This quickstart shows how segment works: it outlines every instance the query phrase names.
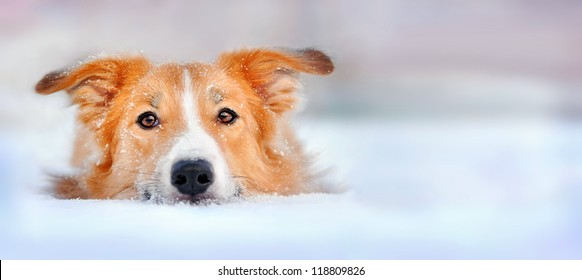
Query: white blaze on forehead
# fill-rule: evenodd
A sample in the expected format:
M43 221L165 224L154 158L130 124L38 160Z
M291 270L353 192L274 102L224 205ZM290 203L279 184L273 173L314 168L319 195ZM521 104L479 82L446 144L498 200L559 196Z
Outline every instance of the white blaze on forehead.
M188 131L193 131L199 129L201 129L200 124L200 119L198 113L197 107L197 103L195 100L192 88L192 79L190 76L189 72L186 68L183 72L183 85L184 87L182 99L183 99L183 110L184 116L187 126Z
M185 133L180 138L176 144L177 148L187 151L181 156L185 159L205 158L210 161L220 153L216 142L205 130L202 126L202 123L198 109L198 102L193 90L192 79L187 69L183 70L183 83L182 104L183 116L187 125Z

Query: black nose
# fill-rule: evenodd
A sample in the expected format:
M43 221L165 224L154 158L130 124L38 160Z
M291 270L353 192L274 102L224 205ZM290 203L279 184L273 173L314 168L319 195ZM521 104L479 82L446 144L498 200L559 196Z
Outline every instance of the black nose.
M172 166L171 177L171 182L181 193L193 196L205 192L213 182L214 178L212 165L207 160L185 160L177 162Z

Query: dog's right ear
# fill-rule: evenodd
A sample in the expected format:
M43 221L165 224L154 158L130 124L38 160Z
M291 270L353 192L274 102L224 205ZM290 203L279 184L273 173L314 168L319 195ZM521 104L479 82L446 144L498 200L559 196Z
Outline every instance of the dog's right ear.
M105 105L126 86L134 83L146 73L150 67L150 63L143 56L133 56L135 57L117 58L104 58L94 59L64 70L60 70L49 73L42 78L36 85L36 92L43 94L50 94L62 90L66 90L72 97L73 103L89 105L90 104L98 104Z

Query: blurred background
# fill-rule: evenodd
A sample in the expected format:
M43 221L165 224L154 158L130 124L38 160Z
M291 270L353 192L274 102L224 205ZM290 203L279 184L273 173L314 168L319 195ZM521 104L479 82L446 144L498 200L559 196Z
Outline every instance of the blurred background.
M169 60L188 61L196 59L210 61L221 51L254 46L319 47L334 56L338 69L334 76L317 83L309 100L308 113L365 114L371 113L394 116L474 115L503 116L577 115L582 103L578 94L582 64L581 45L582 3L575 1L512 0L472 1L369 1L364 4L354 1L256 1L246 2L224 1L71 1L3 0L0 9L0 27L2 39L2 84L29 90L34 81L48 70L62 67L88 55L124 51L141 51L158 62ZM14 69L13 65L27 65L21 69Z
M320 232L333 232L338 238L326 243L335 255L286 247L287 255L278 255L267 249L243 256L226 251L213 257L369 258L582 258L582 2L573 0L539 0L427 1L423 0L315 1L76 1L0 0L0 169L2 196L4 226L11 229L0 242L12 244L5 257L56 257L111 258L117 255L77 253L72 249L56 256L38 244L62 234L63 228L48 222L39 225L35 215L42 212L47 220L61 220L63 204L37 193L45 185L44 171L66 170L74 128L73 117L75 108L68 107L67 95L36 96L32 88L45 73L69 65L86 56L101 53L142 52L156 62L201 60L211 62L220 52L245 47L318 47L332 56L337 67L332 77L305 77L304 110L296 116L300 134L309 149L320 153L321 166L333 166L332 181L349 191L339 198L324 198L330 210L345 207L361 214L357 232L349 221L331 219L341 230L318 223ZM297 214L335 215L319 209L317 197L280 202L288 207L307 202L307 209ZM324 236L306 234L288 238L289 244L317 247ZM367 243L337 246L341 242L357 236L371 240ZM170 248L161 255L150 255L172 258L205 256L175 255ZM13 226L15 213L20 213L30 222ZM107 218L95 211L90 219L107 223ZM18 253L36 243L37 253ZM281 232L266 231L274 243ZM73 241L79 238L82 230L69 233ZM279 208L285 218L297 217ZM259 203L250 208L271 207ZM155 244L156 237L143 237ZM104 236L117 236L113 230ZM116 256L137 257L128 253ZM99 222L87 226L99 228Z

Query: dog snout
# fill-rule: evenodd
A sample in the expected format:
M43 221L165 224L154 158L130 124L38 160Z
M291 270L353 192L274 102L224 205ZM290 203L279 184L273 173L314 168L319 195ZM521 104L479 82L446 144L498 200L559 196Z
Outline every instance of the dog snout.
M194 196L205 192L214 181L213 167L208 161L200 159L195 160L183 160L176 163L172 166L171 177L172 185L176 187L179 191L181 193Z

